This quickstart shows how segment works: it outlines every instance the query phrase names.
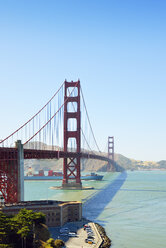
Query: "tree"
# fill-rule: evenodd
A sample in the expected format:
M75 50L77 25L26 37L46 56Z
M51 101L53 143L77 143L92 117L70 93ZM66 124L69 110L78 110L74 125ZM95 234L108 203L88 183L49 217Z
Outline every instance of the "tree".
M56 248L60 248L64 246L65 244L62 240L56 239L54 243L54 244Z
M22 241L22 246L25 247L26 247L26 243L27 241L30 247L31 243L33 247L34 238L35 226L37 226L41 224L41 223L45 223L45 216L43 213L39 212L34 212L31 210L23 209L22 208L16 216L14 216L14 220L18 223L18 227L17 234L21 236L20 237Z
M52 239L54 238L49 238L51 239L48 239L44 245L41 247L48 248L60 248L64 246L64 242L63 241L58 239L56 240Z
M35 230L37 227L40 231L41 224L45 223L45 215L42 213L38 212L34 212L31 210L21 209L19 213L17 215L13 216L9 216L0 211L0 244L4 244L0 248L5 246L10 247L11 244L13 248L14 247L26 247L26 243L28 247L32 247L35 242L34 237L35 239Z
M5 215L1 210L0 213L0 243L3 244L3 243L5 244L9 243L9 235L11 231L10 226L11 220L10 222L11 218L12 217Z

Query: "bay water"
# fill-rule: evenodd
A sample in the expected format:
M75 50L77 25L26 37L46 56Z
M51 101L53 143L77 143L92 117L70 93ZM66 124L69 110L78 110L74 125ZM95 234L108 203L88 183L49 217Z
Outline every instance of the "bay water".
M25 193L25 200L44 200L48 199L53 200L79 200L83 202L83 216L102 225L111 239L113 248L166 248L166 171L127 171L122 173L103 173L104 177L102 181L82 181L84 187L89 186L95 187L93 190L63 190L51 189L52 186L60 186L62 182L60 181L24 181Z

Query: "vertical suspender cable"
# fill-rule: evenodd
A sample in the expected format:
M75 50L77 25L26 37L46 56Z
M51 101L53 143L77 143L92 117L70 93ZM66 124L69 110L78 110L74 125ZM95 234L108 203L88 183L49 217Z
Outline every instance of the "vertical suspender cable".
M97 148L99 152L101 152L98 145L95 137L94 134L91 123L89 117L85 102L82 90L82 89L80 86L81 92L81 93L83 101L85 108L86 113L90 128L95 142Z

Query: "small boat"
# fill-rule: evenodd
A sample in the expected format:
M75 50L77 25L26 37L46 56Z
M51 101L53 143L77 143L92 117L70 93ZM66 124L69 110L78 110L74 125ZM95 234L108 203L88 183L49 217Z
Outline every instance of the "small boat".
M100 175L95 173L90 173L89 175L81 176L81 179L84 180L102 180L103 176L104 175Z

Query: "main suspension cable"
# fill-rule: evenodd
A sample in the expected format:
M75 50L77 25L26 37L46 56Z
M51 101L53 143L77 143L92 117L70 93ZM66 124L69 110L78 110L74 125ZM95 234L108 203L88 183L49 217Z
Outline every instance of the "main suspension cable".
M19 128L7 137L4 139L0 141L0 145L2 143L12 136L25 126L30 122L47 106L58 93L61 89L63 86L64 84L64 82L58 90L53 96L40 110L31 118L24 124Z
M91 123L89 117L87 109L84 98L81 86L80 89L81 87L81 93L84 105L86 111L87 117L91 131L95 142L97 148L100 153L101 153L101 152L98 145L95 137L94 134Z
M66 97L66 100L64 102L59 108L56 112L47 122L48 123L44 123L46 124L42 126L30 139L23 144L24 145L25 145L37 135L40 131L46 127L49 122L50 124L50 122L62 108L67 101L68 100ZM75 86L71 92L69 96L71 95L78 83L78 81Z
M81 127L81 131L87 145L92 152L93 154L93 151L90 146L88 142L82 129ZM73 102L72 101L73 108L76 113L76 110ZM70 94L69 88L68 90L69 94Z

